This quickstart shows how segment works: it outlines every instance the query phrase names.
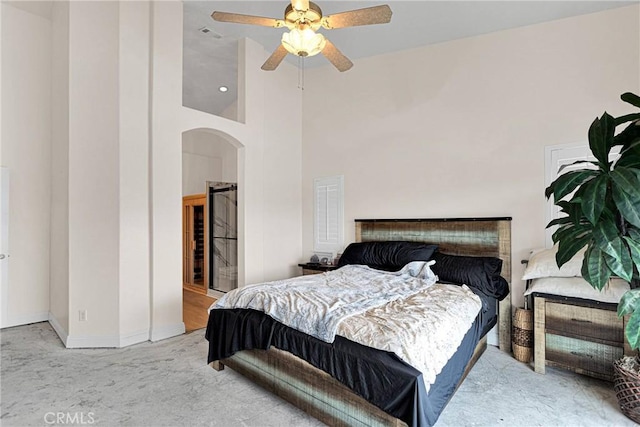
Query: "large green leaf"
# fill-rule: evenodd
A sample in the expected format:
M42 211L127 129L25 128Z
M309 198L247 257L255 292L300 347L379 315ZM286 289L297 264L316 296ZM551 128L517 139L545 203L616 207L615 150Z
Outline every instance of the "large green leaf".
M559 268L560 267L570 260L577 252L588 244L591 239L591 225L582 225L582 224L563 228L559 230L561 232L557 234L558 250L556 254L556 262Z
M613 182L612 189L612 196L617 208L625 219L630 223L640 228L640 178L636 170L623 167L618 167L610 173Z
M640 119L640 113L632 113L626 115L615 118L615 122L616 126L631 121Z
M570 240L583 235L590 233L593 228L590 223L586 222L577 224L571 222L561 226L552 234L552 238L555 244L563 240Z
M599 172L596 170L577 170L575 171L571 171L559 176L548 188L545 193L549 197L553 192L554 196L554 203L556 203L575 190L580 185L596 176Z
M621 150L619 158L616 163L616 168L623 167L631 169L640 169L640 139L626 146Z
M593 165L597 167L599 167L599 163L594 161L582 160L578 160L574 162L569 164L565 164L561 166L558 170L558 174L561 174L566 168L577 165Z
M638 349L640 346L640 307L636 307L629 319L626 325L625 330L625 336L629 344L632 349Z
M621 317L631 313L637 309L640 305L640 288L636 288L626 292L619 301L617 309L618 316Z
M582 196L582 211L587 219L593 224L595 225L599 218L604 208L608 181L609 179L607 175L601 175L584 184L584 192Z
M614 145L619 145L626 146L632 143L640 138L640 121L636 120L628 125L625 129L617 134L614 138Z
M628 248L623 243L621 246L621 250L618 257L613 257L606 253L604 255L605 260L607 264L611 271L621 278L630 283L633 275L633 262L630 254Z
M562 216L564 217L557 218L551 221L547 224L546 228L549 228L558 225L562 225L567 224L572 222L570 218L567 216Z
M631 238L637 242L640 242L640 230L632 227L629 227L627 230L628 233Z
M640 288L628 290L623 296L618 304L617 312L619 317L631 314L625 329L625 336L632 349L638 349L640 345Z
M605 112L600 119L596 118L589 129L588 135L590 150L599 162L601 169L608 170L608 158L609 152L614 142L613 140L615 131L615 122L614 118Z
M639 108L640 108L640 96L630 92L627 92L621 95L621 99L625 102L629 103Z
M589 246L585 254L583 261L581 272L584 279L591 284L591 286L600 291L606 284L610 277L611 272L604 259L604 253L594 246Z
M637 270L640 271L640 240L636 240L629 236L625 236L623 237L629 249L632 260L635 265Z
M609 221L600 221L597 225L593 227L593 238L596 245L599 249L615 258L619 258L622 247L622 241L619 235L619 232L614 221L607 220Z
M571 201L562 200L555 204L561 208L561 212L566 214L571 222L576 225L580 223L583 217L582 207L581 202L581 197L574 197Z

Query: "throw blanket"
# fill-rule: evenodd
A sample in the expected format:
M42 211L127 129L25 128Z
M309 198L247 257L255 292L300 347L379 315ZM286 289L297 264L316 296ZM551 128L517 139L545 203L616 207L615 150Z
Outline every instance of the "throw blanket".
M409 264L397 272L386 272L372 269L362 265L348 265L330 272L246 286L229 292L211 307L227 309L238 308L252 309L264 312L274 319L288 326L327 342L334 342L338 325L348 317L360 314L369 310L412 295L433 285L437 278L428 267L432 262L427 263L418 261Z
M350 317L339 325L337 334L355 342L371 347L392 352L412 366L422 372L426 390L434 383L437 376L457 349L480 311L481 299L466 286L448 285L438 283L422 291L403 299L399 299L383 306L373 308L361 314Z

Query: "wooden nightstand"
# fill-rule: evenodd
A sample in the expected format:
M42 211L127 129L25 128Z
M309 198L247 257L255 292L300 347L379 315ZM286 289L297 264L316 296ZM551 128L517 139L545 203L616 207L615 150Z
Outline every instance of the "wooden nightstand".
M535 371L544 374L546 365L559 367L597 378L613 381L613 362L625 355L633 354L624 337L624 329L627 318L617 318L616 304L600 303L594 301L550 295L534 293L534 345Z
M317 263L302 263L297 265L302 268L303 275L317 274L337 269L337 266L333 265L329 265Z

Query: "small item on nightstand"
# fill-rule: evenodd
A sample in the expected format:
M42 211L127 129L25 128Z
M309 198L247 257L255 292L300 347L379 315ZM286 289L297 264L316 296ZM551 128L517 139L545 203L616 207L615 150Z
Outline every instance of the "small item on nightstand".
M297 265L302 268L303 275L314 274L318 274L334 270L338 267L329 264L315 263L302 263Z
M532 355L533 339L533 311L528 309L520 308L516 308L513 321L512 342L514 356L519 362L529 363Z
M320 262L319 257L315 254L311 256L310 261L311 264L319 264Z

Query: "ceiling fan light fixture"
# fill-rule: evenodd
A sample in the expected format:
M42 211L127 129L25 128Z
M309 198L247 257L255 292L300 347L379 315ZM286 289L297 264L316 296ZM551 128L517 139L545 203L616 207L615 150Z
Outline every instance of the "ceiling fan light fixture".
M341 72L351 69L354 64L329 40L325 39L322 34L316 33L321 27L328 30L340 28L387 23L391 21L392 11L388 5L383 5L351 10L327 16L323 16L321 9L314 3L308 0L290 0L285 8L284 19L277 19L251 15L214 11L211 16L215 21L246 24L277 28L287 27L289 32L283 34L281 42L264 63L261 68L266 71L272 71L276 69L288 53L301 57L317 55L319 52Z
M307 27L303 29L294 28L289 32L282 35L282 44L288 52L301 57L312 56L316 55L322 51L326 44L326 40L323 35L319 33L315 33L312 29Z

